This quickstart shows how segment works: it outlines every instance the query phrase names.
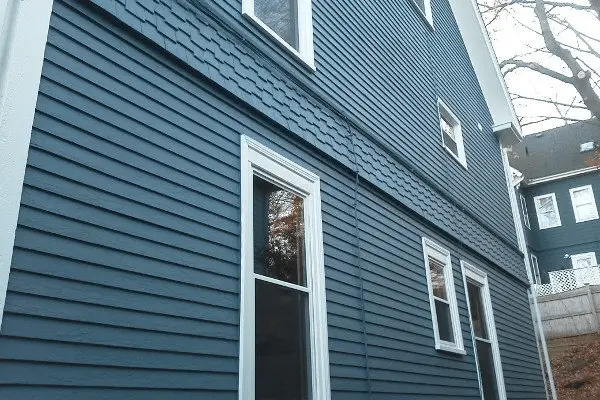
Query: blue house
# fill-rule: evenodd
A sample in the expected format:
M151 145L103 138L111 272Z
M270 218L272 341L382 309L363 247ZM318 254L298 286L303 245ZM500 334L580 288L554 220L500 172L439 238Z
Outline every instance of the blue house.
M547 399L530 309L524 253L515 229L516 196L508 187L510 176L506 148L520 140L519 126L474 1L422 0L373 1L287 0L8 0L0 3L2 72L0 84L0 399L255 399L259 400L334 399Z
M593 119L575 123L527 136L509 152L511 166L518 171L518 193L521 212L526 230L526 237L531 258L532 274L536 284L550 284L549 272L564 271L553 275L555 290L571 289L583 285L584 281L600 285L600 272L596 256L600 254L600 222L596 199L600 199L600 175L598 171L600 163L598 148L600 144L600 124Z

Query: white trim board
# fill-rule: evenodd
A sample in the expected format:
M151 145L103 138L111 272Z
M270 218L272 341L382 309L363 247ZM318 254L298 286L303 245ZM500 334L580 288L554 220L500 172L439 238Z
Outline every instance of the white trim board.
M32 127L41 76L41 72L47 39L53 0L36 0L34 1L20 1L16 8L12 8L13 12L4 14L5 20L11 17L11 22L6 25L11 27L11 33L2 32L0 39L3 43L6 68L0 77L0 129L0 216L2 216L0 224L0 328L6 295L22 189ZM7 10L8 0L1 0L0 9Z
M525 180L527 186L531 186L539 184L553 181L567 178L584 174L597 171L600 169L599 167L587 167L581 169L575 170L553 175L551 175L544 177Z
M310 376L311 398L329 400L331 396L329 367L323 242L320 189L320 178L314 174L246 136L241 136L241 278L239 396L240 400L255 400L255 283L257 279L308 294L309 310ZM270 277L260 276L254 272L254 206L253 183L254 176L258 176L279 186L303 198L304 210L306 286L287 283Z

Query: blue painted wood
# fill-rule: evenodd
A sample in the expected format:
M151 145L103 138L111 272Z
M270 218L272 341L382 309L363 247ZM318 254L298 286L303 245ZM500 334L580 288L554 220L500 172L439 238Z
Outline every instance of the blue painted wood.
M377 185L362 180L357 193L360 243L356 235L354 216L355 177L347 165L290 132L275 119L257 112L104 16L78 2L56 0L52 19L27 167L0 344L0 399L185 399L190 398L237 399L239 335L239 197L239 135L248 135L321 176L329 345L333 399L368 400L369 378L374 399L479 399L479 390L459 261L465 259L488 272L509 399L544 399L544 392L525 287L514 275L460 242ZM421 244L423 234L450 249L466 356L435 351ZM360 290L359 265L363 270L363 294Z
M591 252L595 252L598 260L600 260L600 219L577 223L576 222L570 196L569 189L587 185L592 185L596 202L600 201L600 175L594 172L587 174L527 187L520 190L526 198L531 220L531 229L527 233L527 239L531 252L537 256L541 275L544 283L549 283L548 272L572 268L571 258L565 256ZM561 219L562 225L558 227L540 230L537 220L533 197L549 193L555 193Z

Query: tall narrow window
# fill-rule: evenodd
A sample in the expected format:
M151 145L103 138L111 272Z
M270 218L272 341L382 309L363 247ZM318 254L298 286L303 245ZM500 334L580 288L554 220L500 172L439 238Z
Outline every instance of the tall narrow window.
M436 349L464 354L464 350L456 299L450 254L447 250L428 239L423 238L424 255L433 326L434 328L434 339Z
M535 204L538 221L539 229L546 229L561 226L561 220L556 200L555 193L534 197L534 204Z
M294 55L303 61L314 70L314 56L311 0L242 0L243 14L259 27L269 34L280 44Z
M530 254L531 264L531 268L532 278L534 279L534 283L537 284L541 284L541 275L540 275L538 259L534 254Z
M531 228L528 210L526 201L525 197L521 194L519 194L520 198L521 207L523 216L524 225L529 229Z
M328 364L324 277L320 208L319 177L248 138L242 137L242 259L240 399L266 400L271 399L294 400L326 399L330 397Z
M474 346L482 396L484 400L505 400L506 396L495 326L487 276L484 272L462 261L463 278L466 292Z
M445 149L465 168L467 168L467 164L463 141L462 127L457 117L452 112L449 107L444 104L445 103L438 99L439 121L442 138L442 143Z
M588 185L570 189L570 195L575 217L577 223L598 219L599 217L594 195L593 190L591 185Z

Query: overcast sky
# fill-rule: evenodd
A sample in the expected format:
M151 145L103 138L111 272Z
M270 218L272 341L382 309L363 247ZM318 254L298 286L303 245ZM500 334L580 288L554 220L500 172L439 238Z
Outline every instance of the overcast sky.
M520 58L527 61L535 61L570 76L570 72L565 68L560 60L536 50L544 47L543 41L540 35L535 33L540 31L538 22L531 8L519 6L513 8L511 12L505 12L492 24L488 28L497 56L500 61L519 55L529 54ZM571 86L526 69L521 69L510 73L505 77L510 92L530 97L551 99L570 104L575 100L575 104L582 106L575 90ZM520 117L526 116L524 123L531 121L538 116L542 117L560 115L554 105L530 100L521 100L515 99L514 102L517 113ZM566 9L561 9L560 16L564 18L579 30L584 33L600 39L600 25L596 18L583 12ZM564 121L555 120L533 125L525 125L522 130L527 134L547 129L564 124ZM586 119L591 116L588 111L575 108L567 111L568 107L560 106L561 110L567 117L577 119ZM560 40L574 46L582 46L575 35L570 32L556 29ZM589 55L581 54L582 58L591 66L600 71L600 59ZM595 46L600 52L600 40ZM484 2L493 0L479 0ZM484 15L485 20L490 17Z

